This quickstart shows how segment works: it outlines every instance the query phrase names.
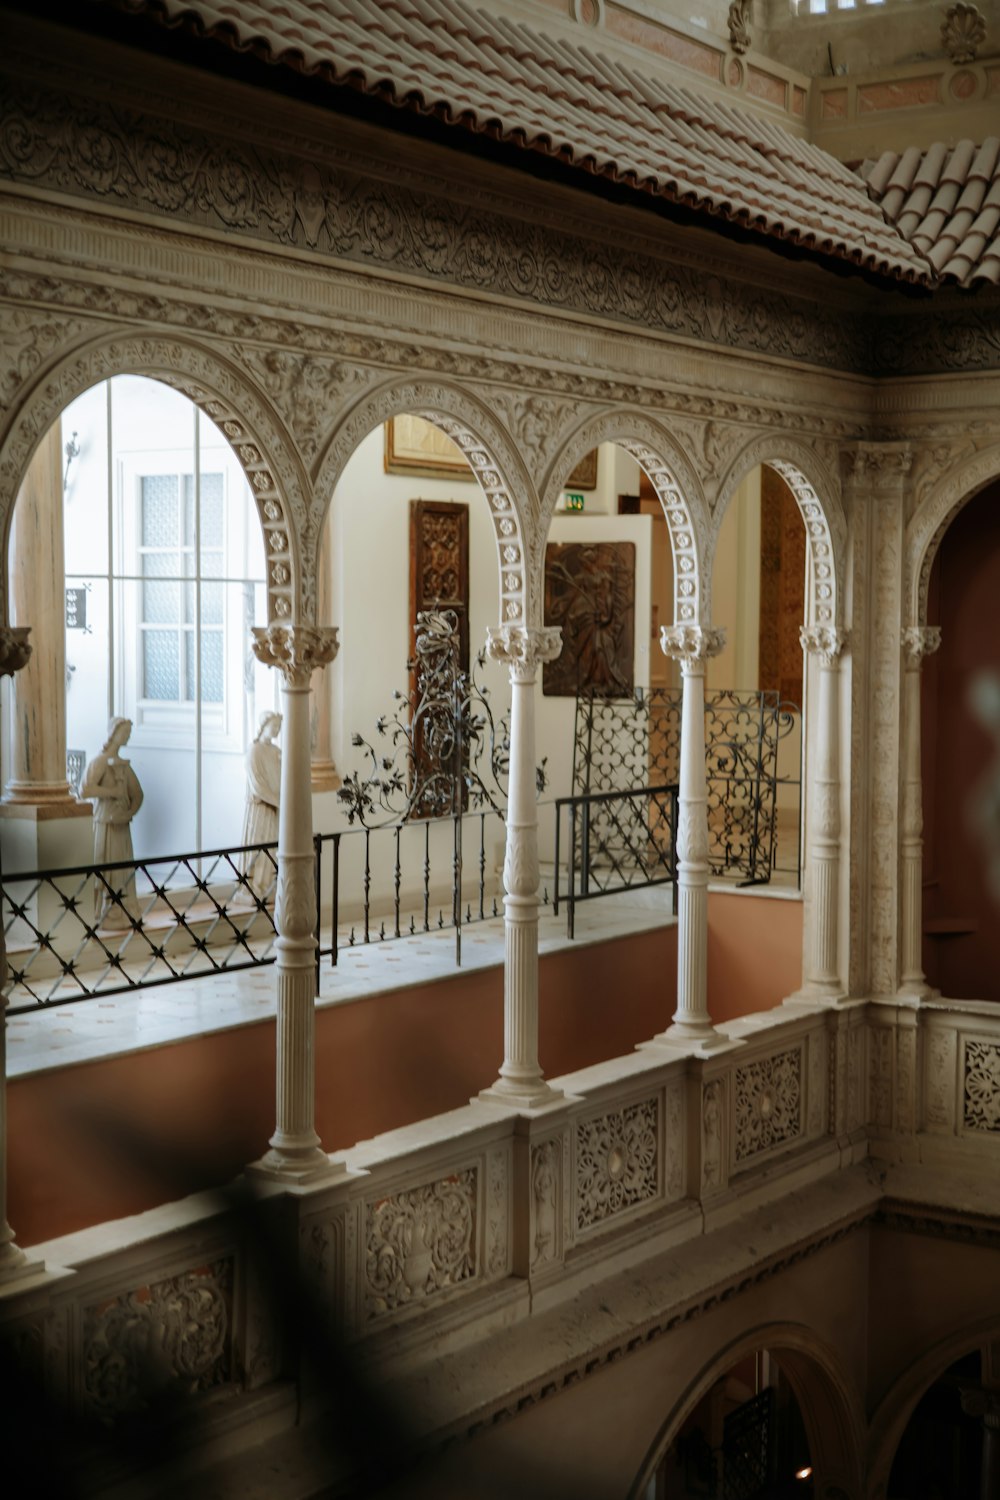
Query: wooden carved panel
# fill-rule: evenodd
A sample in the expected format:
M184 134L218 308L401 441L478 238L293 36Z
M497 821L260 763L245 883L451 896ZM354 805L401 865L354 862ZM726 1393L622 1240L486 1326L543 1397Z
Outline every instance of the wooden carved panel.
M558 660L544 664L543 693L549 696L574 696L589 689L621 695L631 695L634 689L634 627L636 551L633 543L549 543L546 549L545 586L545 624L562 626L563 648Z
M409 656L412 664L415 654L417 614L426 610L448 610L455 614L458 630L458 670L467 675L470 667L469 620L469 514L467 505L454 502L415 500L410 502L410 621ZM414 748L419 764L419 779L423 781L442 768L424 763L425 750L419 734ZM410 685L411 701L417 705L416 673L411 669ZM427 815L427 810L417 806L411 814L418 817ZM463 787L460 805L466 805Z
M802 706L802 651L798 632L804 622L806 533L797 504L789 487L777 472L765 465L761 471L761 555L759 645L759 688L778 691L782 700Z

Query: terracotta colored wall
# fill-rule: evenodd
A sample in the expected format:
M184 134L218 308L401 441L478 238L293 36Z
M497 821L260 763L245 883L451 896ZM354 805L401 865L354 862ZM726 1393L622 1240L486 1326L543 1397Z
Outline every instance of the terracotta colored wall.
M932 573L928 618L942 626L941 650L924 662L922 688L925 916L924 962L928 980L951 998L1000 999L1000 909L987 884L981 810L975 811L977 792L996 755L995 744L969 709L969 684L978 671L1000 672L1000 639L996 630L997 600L1000 596L1000 484L995 484L971 501L952 523L943 540Z
M200 1187L224 1183L262 1152L273 1125L274 1023L265 1022L138 1053L12 1080L9 1086L10 1214L20 1244L30 1244L168 1201ZM462 1104L493 1079L502 1056L502 975L495 970L469 973L317 1012L317 1128L329 1151ZM676 927L548 955L541 962L540 1057L549 1077L627 1052L665 1026L676 1005ZM709 900L710 1010L719 1021L775 1004L797 984L801 921L800 903L714 895Z

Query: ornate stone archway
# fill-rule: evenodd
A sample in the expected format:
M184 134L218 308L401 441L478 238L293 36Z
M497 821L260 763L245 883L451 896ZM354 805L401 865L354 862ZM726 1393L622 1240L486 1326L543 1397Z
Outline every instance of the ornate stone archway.
M480 400L448 382L396 379L365 395L341 420L324 447L314 483L315 500L311 530L312 538L321 538L324 519L338 481L354 451L372 429L392 417L406 414L418 415L443 430L463 452L489 504L497 545L501 625L533 625L541 623L541 596L531 589L539 543L537 500L525 464L505 428Z
M981 491L1000 476L1000 444L995 444L963 460L941 478L914 514L906 528L904 539L904 555L906 570L904 582L904 608L909 622L919 627L927 624L927 606L930 575L936 555L946 532L958 513Z
M753 440L736 455L721 485L713 511L711 533L711 562L727 508L739 484L755 468L765 464L781 474L796 500L808 538L807 556L811 582L812 615L802 623L808 627L837 627L842 616L843 580L847 527L840 495L840 484L834 472L812 450L796 440L770 434Z
M314 588L300 566L300 547L308 525L308 482L291 440L259 389L234 364L198 344L185 339L122 330L108 332L69 353L45 370L24 392L0 442L0 527L6 559L11 520L19 489L35 448L69 403L94 384L121 374L143 375L160 380L188 396L224 433L240 462L253 490L265 542L269 620L311 619L314 612ZM7 622L7 565L2 576L3 622Z
M773 1354L792 1387L803 1419L815 1475L815 1492L820 1500L862 1500L863 1421L861 1407L836 1354L814 1331L800 1323L767 1324L748 1332L722 1350L694 1380L666 1418L630 1490L628 1500L641 1500L655 1471L683 1425L714 1384L742 1359L762 1349Z
M627 409L612 409L587 418L563 443L550 464L543 489L540 521L542 540L537 565L539 570L536 587L540 595L543 587L544 545L558 498L572 469L592 449L605 441L619 444L639 463L655 488L666 517L674 562L675 625L683 626L706 626L710 624L710 576L706 570L710 525L707 505L693 465L664 423Z

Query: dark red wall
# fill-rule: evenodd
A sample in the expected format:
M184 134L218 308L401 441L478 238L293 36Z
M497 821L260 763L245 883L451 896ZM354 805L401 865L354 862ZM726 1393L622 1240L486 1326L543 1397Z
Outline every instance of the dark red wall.
M944 536L931 576L928 618L942 628L941 650L924 661L922 689L922 726L925 842L924 963L928 979L948 997L1000 1000L1000 903L987 882L982 793L988 771L1000 778L997 744L973 714L968 697L975 674L988 670L1000 676L1000 483L994 483L963 508Z

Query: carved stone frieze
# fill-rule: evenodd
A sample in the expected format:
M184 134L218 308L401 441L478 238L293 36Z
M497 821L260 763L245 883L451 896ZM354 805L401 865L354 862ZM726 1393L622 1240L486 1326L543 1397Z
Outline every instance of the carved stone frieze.
M735 1110L735 1135L734 1158L737 1163L745 1162L754 1156L799 1138L803 1132L802 1107L802 1048L795 1048L736 1068L734 1076Z
M364 1306L368 1321L400 1310L472 1280L477 1275L477 1168L471 1167L428 1184L398 1192L366 1204Z
M870 321L868 361L872 375L919 375L1000 369L1000 303L995 296L988 295L970 304L966 298L961 305L943 305L934 310L923 307L917 315L885 312Z
M623 1108L579 1121L576 1127L576 1228L578 1233L596 1227L625 1212L656 1201L660 1191L659 1128L659 1102L655 1096Z
M967 1038L965 1042L963 1064L963 1122L965 1129L1000 1134L1000 1046L997 1042Z
M106 1419L148 1408L169 1395L195 1394L226 1383L232 1378L231 1335L233 1260L225 1258L167 1279L112 1296L83 1310L82 1379L84 1399L90 1408Z
M869 334L860 321L843 317L835 308L703 272L691 265L671 265L613 243L586 242L551 225L515 220L477 203L467 204L321 162L199 133L141 111L43 90L7 76L0 91L0 176L12 180L228 233L406 273L679 334L708 342L843 368L855 368L868 357Z

